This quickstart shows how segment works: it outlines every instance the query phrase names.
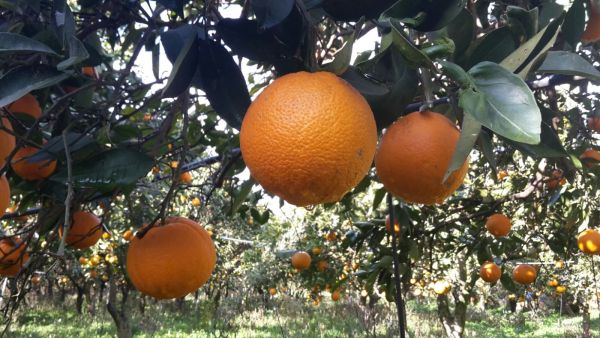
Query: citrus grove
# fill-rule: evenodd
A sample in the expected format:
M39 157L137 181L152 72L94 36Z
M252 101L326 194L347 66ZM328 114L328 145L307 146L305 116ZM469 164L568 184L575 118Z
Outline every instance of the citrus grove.
M514 319L532 315L577 317L581 324L573 335L591 337L600 334L592 325L600 310L600 294L595 256L600 254L600 193L600 104L598 100L600 23L599 0L541 1L450 0L437 3L423 0L261 0L183 1L72 0L54 1L0 2L0 305L4 325L0 336L20 336L32 311L73 308L80 318L109 316L114 324L110 336L131 337L139 332L152 335L173 323L153 319L173 312L191 315L205 334L236 334L255 313L277 317L277 336L319 336L324 332L310 330L308 315L327 312L342 329L334 336L452 337L475 336L476 315ZM305 332L294 332L279 316L286 311L299 319ZM430 309L431 325L412 319L421 308ZM249 336L262 336L254 325ZM57 336L60 320L49 334Z

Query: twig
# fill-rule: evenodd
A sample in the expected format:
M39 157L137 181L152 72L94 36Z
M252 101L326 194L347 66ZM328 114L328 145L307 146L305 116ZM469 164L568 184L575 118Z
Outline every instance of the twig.
M406 316L403 299L402 298L400 278L399 264L399 259L397 249L397 239L399 239L396 235L395 225L396 221L392 196L390 193L387 193L387 202L389 211L390 227L390 231L392 239L392 252L394 267L394 271L395 297L401 338L405 338L406 332Z
M69 150L67 139L67 133L70 128L68 127L64 129L62 134L65 151L67 170L67 195L65 201L65 213L63 225L63 234L57 254L59 256L64 256L65 244L68 234L71 223L70 209L73 196L72 168L71 157Z

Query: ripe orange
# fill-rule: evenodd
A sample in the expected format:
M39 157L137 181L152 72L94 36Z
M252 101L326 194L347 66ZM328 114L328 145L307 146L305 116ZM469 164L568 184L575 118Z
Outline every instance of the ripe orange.
M66 238L66 244L72 247L80 249L86 249L96 244L101 237L103 232L100 219L92 213L83 211L77 211L72 216L71 225ZM63 230L62 224L59 228L59 235L62 237Z
M387 232L391 234L390 217L391 216L387 215L385 221L385 227ZM396 221L394 223L394 230L397 235L399 235L401 232L401 226L398 220L396 218Z
M501 181L509 175L507 171L505 170L501 170L497 173L497 177L498 181Z
M313 247L312 250L311 249L313 255L319 255L322 251L323 250L319 247Z
M564 261L563 260L559 260L555 262L555 268L559 269L563 269L565 265Z
M101 261L101 257L100 256L96 254L90 258L89 263L91 266L95 266L99 265Z
M600 40L600 13L597 8L594 0L590 0L589 3L590 6L589 11L589 19L586 26L585 30L581 37L581 41L585 43L589 43L594 42Z
M590 117L588 120L588 127L592 130L600 133L600 116L593 116L595 117Z
M102 239L105 240L109 240L112 236L109 232L103 232L101 236Z
M440 281L435 282L432 287L433 291L437 294L440 295L444 295L448 294L451 290L452 286L448 281L444 280L440 280Z
M510 231L512 226L510 220L507 216L497 213L499 214L494 214L488 217L485 225L487 229L490 233L496 237L502 237L507 235Z
M299 270L303 270L309 268L312 260L310 255L306 252L302 251L298 251L292 256L291 261L293 267Z
M337 302L341 297L340 291L336 290L331 294L331 299L335 302Z
M98 75L96 70L95 67L91 67L91 66L89 67L83 67L81 71L82 71L83 74L94 79L98 79Z
M42 114L41 106L35 96L31 94L26 94L26 95L17 100L12 103L7 107L9 112L13 113L23 113L29 115L36 120L40 118Z
M556 293L558 294L562 294L566 292L567 288L568 287L560 285L556 287Z
M197 207L201 206L202 202L201 201L198 197L194 197L192 200L192 206Z
M11 237L0 240L0 276L5 277L14 277L20 272L23 265L28 261L29 257L28 253L26 251L26 244L17 237Z
M326 72L309 73L300 72L286 75L274 81L256 98L247 111L240 130L240 142L242 156L252 175L266 190L297 206L307 206L337 201L362 180L371 166L377 143L377 131L373 114L368 104L358 91L334 74Z
M600 234L598 231L591 229L587 229L578 235L577 241L579 250L583 252L583 253L595 255L600 253Z
M88 259L84 257L80 257L79 259L79 263L82 265L86 265L90 262L89 261Z
M188 184L192 182L193 181L193 177L191 173L189 172L184 172L180 174L180 179L182 183Z
M275 288L269 288L269 292L271 296L275 296L277 293L277 289Z
M328 262L323 260L318 262L317 263L317 270L321 272L324 272L329 266Z
M141 238L134 236L129 246L127 254L127 272L133 284L140 292L159 299L180 298L198 289L207 282L215 268L217 258L215 246L209 235L201 225L189 219L181 217L173 217L165 220L165 224L153 227Z
M4 130L0 130L0 167L4 166L6 162L6 159L15 147L16 143L14 135ZM3 117L0 120L2 127L8 130L12 130L12 126L10 122L7 118Z
M499 266L492 262L487 262L483 264L482 264L480 268L480 277L485 281L489 283L495 283L500 279L501 275L501 270Z
M2 217L6 212L10 204L10 199L11 195L9 183L5 175L1 175L3 176L0 176L0 217Z
M97 276L97 271L93 270L90 270L89 272L89 276L91 279L95 279Z
M39 276L32 276L31 278L31 282L33 285L37 285L40 284L41 280L41 277Z
M512 275L513 280L518 283L525 285L530 284L534 282L537 276L537 270L532 265L526 264L521 264L514 268Z
M553 287L557 287L559 284L559 282L555 279L548 281L547 284L548 286Z
M30 146L24 146L18 150L12 160L11 165L14 172L20 177L26 180L42 180L52 175L56 168L57 163L56 160L48 160L32 162L27 158L39 152L37 148Z
M597 166L599 164L600 160L600 154L597 150L591 149L587 149L581 154L579 158L587 168L593 168Z
M127 241L131 241L131 240L133 237L133 232L130 230L126 230L122 235L123 239Z
M551 177L547 178L546 184L547 188L552 190L564 185L566 182L566 178L564 178L564 175L562 171L557 169L552 171Z
M429 205L440 204L461 185L468 170L468 161L449 176L445 183L443 179L449 166L460 135L459 131L451 121L442 115L434 112L414 112L399 119L387 129L379 145L375 159L377 174L387 190L408 202L425 204Z
M334 231L330 231L326 236L326 240L329 241L336 241L337 239L337 233Z

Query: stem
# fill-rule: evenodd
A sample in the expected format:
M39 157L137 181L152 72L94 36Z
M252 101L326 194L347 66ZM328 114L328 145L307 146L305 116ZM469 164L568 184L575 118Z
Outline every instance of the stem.
M600 298L598 294L598 289L596 281L596 275L595 268L594 257L592 254L590 257L591 261L592 271L593 279L592 277L592 282L594 285L594 289L597 302L598 309L600 309Z
M73 196L72 175L72 169L71 156L69 150L67 138L67 134L70 128L65 128L62 134L64 147L65 147L65 152L68 178L67 179L67 195L65 201L65 213L63 225L63 233L57 255L61 257L64 255L65 245L66 240L69 230L71 223L70 207Z
M406 316L403 299L402 298L400 278L399 265L399 259L397 249L397 244L396 240L401 238L396 236L395 226L396 220L394 210L392 195L389 192L387 195L387 202L389 211L391 236L392 238L392 252L394 267L395 298L397 309L400 332L400 337L405 338L406 328Z

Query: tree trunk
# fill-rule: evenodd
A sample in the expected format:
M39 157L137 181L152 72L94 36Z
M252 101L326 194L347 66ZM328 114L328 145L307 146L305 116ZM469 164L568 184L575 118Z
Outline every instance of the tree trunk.
M450 310L448 299L447 295L438 295L437 300L438 316L442 324L445 333L448 338L461 338L463 333L464 323L462 327L460 324L452 314ZM466 305L464 308L466 309Z
M582 329L583 333L582 334L582 338L591 338L590 328L591 324L590 318L589 305L587 302L583 302L582 307L583 316L582 323Z
M109 292L108 296L107 309L109 313L113 319L116 325L117 329L117 338L133 338L131 327L125 310L125 304L127 297L126 293L123 294L123 300L121 304L121 311L118 310L116 306L117 300L117 289L115 280L110 275L109 286Z
M84 297L85 291L83 287L77 286L77 292L76 305L76 309L78 314L82 314L82 310L84 299Z

